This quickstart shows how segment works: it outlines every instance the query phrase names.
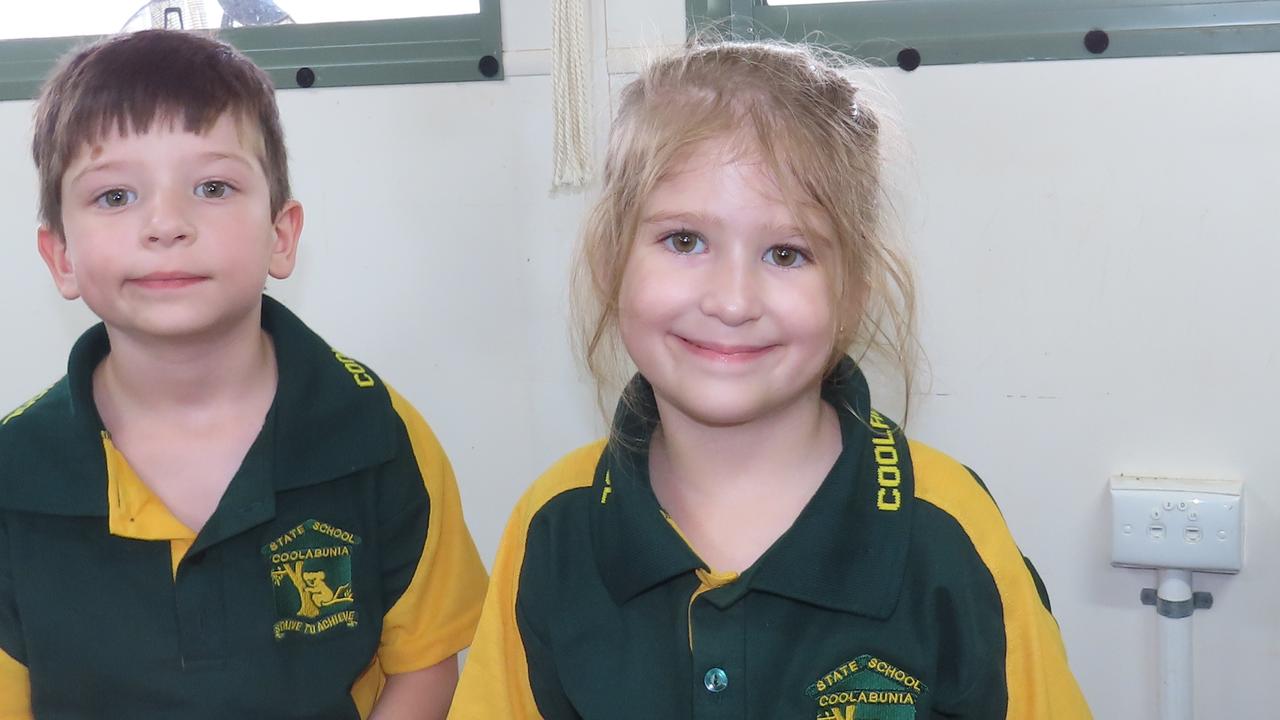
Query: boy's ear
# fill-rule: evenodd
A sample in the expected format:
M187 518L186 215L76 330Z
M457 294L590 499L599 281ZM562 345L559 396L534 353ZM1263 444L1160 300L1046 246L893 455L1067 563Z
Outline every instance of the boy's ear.
M288 200L278 214L273 224L274 237L269 272L270 276L277 279L284 279L290 276L296 264L297 251L304 218L303 209L300 203L295 200Z
M39 253L49 269L56 287L65 299L74 300L80 297L80 292L65 238L60 234L43 225L37 231L37 242Z

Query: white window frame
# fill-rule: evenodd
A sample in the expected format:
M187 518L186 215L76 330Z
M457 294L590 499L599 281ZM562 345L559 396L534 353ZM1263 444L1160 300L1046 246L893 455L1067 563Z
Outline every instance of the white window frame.
M913 69L915 65L1260 52L1280 51L1280 0L880 0L809 5L769 6L765 0L685 0L691 33L711 26L745 39L780 37L793 41L815 41L873 62Z
M245 53L267 71L279 88L502 80L500 0L479 0L480 12L472 14L404 19L233 28L217 31L217 35ZM98 39L94 36L0 40L0 100L33 98L59 58L68 51Z

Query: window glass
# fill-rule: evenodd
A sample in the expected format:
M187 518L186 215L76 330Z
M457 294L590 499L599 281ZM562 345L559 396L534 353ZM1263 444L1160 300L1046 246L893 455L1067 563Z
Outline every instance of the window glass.
M0 39L37 38L101 35L158 27L194 29L306 24L473 14L480 12L480 0L366 0L362 2L347 0L156 0L141 3L136 0L59 0L55 2L7 2L0 6Z

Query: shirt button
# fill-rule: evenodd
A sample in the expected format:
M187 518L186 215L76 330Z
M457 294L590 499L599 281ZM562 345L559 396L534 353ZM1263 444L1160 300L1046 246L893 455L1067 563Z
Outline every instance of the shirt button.
M707 671L704 677L704 685L709 692L714 693L718 693L726 689L728 682L728 678L727 674L723 669L716 667Z

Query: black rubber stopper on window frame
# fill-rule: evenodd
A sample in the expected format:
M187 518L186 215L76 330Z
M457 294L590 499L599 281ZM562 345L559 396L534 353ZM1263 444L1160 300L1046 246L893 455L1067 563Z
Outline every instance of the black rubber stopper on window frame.
M315 84L316 76L315 71L308 67L301 67L296 73L295 79L299 87L306 88L310 88Z
M1087 32L1084 37L1083 42L1084 46L1088 52L1097 55L1104 53L1109 48L1110 40L1107 32L1100 29L1095 29Z
M916 70L920 65L922 60L920 52L914 48L904 48L898 52L896 59L898 67L903 70L909 72Z
M479 72L486 78L492 78L498 74L500 67L498 59L492 55L486 55L480 58L478 65Z

